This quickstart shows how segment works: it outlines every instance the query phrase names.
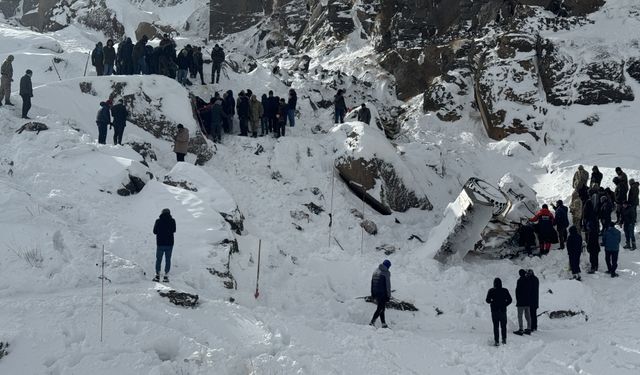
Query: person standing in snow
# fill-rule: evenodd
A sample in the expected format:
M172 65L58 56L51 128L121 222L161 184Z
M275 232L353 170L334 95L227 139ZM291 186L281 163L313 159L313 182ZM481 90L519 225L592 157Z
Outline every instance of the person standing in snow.
M114 66L116 59L116 52L114 46L113 48L114 43L112 39L108 39L106 45L103 49L103 55L104 75L114 75Z
M385 314L386 303L391 299L391 287L389 267L391 267L391 263L388 259L383 261L373 273L371 281L371 295L377 305L377 307L369 324L374 327L376 320L380 317L383 329L388 327L386 323Z
M126 120L128 116L128 112L124 104L123 99L119 99L117 104L111 108L111 114L113 118L113 124L114 132L113 139L114 145L122 145L122 139L124 130L126 126Z
M96 123L98 128L98 144L106 144L107 130L108 125L111 124L111 117L110 112L111 100L107 100L106 102L100 102L100 108L97 113L96 119Z
M570 208L569 208L572 218L572 222L577 229L580 234L582 231L582 217L583 203L579 195L575 190L572 194Z
M574 225L569 228L569 235L567 239L567 251L569 260L569 264L573 279L580 281L581 280L580 271L580 259L582 251L582 244L583 240L576 226Z
M184 159L188 151L189 137L189 130L181 124L177 124L177 133L175 138L174 147L174 151L176 154L177 162L184 162Z
M347 108L343 94L345 92L341 89L339 89L334 97L334 102L333 100L334 108L334 123L344 123L344 119L346 114Z
M223 102L218 93L216 92L213 99L213 104L211 110L211 127L212 131L213 141L217 143L221 143L223 125L226 117L226 114L223 109Z
M533 332L537 331L537 310L539 306L539 280L532 269L528 269L527 272L527 277L529 281L531 295L530 306L531 327L531 331Z
M530 281L527 277L525 270L521 269L519 271L520 277L517 282L516 291L516 302L518 319L519 329L513 333L517 335L531 334L531 317L530 313L531 299L532 294ZM527 328L523 331L523 314L527 324Z
M277 117L277 127L275 133L276 138L280 137L280 136L284 137L285 133L287 117L288 107L284 99L285 98L281 98L279 104L276 117Z
M634 207L634 209L638 207L639 201L639 189L640 183L634 180L635 179L630 179L629 182L630 187L629 188L628 196L627 200L630 206Z
M593 188L599 188L601 184L602 178L603 180L603 175L599 170L598 166L593 166L592 169L591 177L590 182L590 187Z
M499 345L499 332L501 329L502 344L506 344L507 333L506 329L507 321L507 308L512 302L512 298L508 290L502 287L502 283L500 278L495 278L493 284L493 288L489 289L486 299L486 303L490 304L492 321L493 325L494 341L495 346Z
M563 200L559 200L556 202L556 206L554 206L555 214L555 223L558 235L559 242L560 246L559 249L563 251L567 236L567 228L569 227L568 214L568 208L563 205Z
M3 63L0 68L0 107L2 104L2 99L4 96L5 104L6 105L14 106L13 105L10 100L11 90L11 83L13 80L13 70L12 63L14 59L14 55L8 55L6 59Z
M608 194L600 197L600 204L598 209L598 213L601 224L603 230L612 225L611 220L611 216L613 209L613 205L610 200Z
M235 111L236 103L235 99L234 99L232 90L228 90L223 97L223 109L225 113L223 130L224 129L225 133L232 133L233 129L233 119L235 115Z
M267 113L269 103L268 102L268 98L266 94L263 94L261 100L262 107L261 128L261 132L260 136L264 136L268 134L270 129L269 122L268 111Z
M548 253L551 247L552 242L554 242L554 237L556 237L556 233L554 227L555 219L553 214L549 210L547 205L543 203L542 209L538 211L534 217L529 220L532 222L538 222L538 230L540 242L540 251L541 255L549 254Z
M583 165L579 165L578 169L575 173L573 177L573 187L576 191L580 191L582 188L586 186L588 181L589 181L589 173L584 169Z
M225 60L225 54L223 49L216 43L211 52L212 66L212 71L211 84L219 83L220 76L222 65Z
M186 83L188 69L189 65L188 52L184 47L178 55L177 60L177 67L178 67L176 79L180 84L185 85Z
M363 103L358 111L357 120L361 122L365 123L369 126L371 118L371 113L369 109L370 108L367 108L365 103Z
M193 53L193 62L194 68L196 73L193 78L197 78L198 73L200 76L202 86L206 84L204 80L203 69L204 60L203 59L202 49L201 47L197 47Z
M237 112L239 120L240 132L239 136L248 136L248 125L250 117L250 102L244 91L242 91L238 94L237 107Z
M278 125L278 121L277 117L279 105L279 98L273 95L273 91L270 90L268 93L267 104L268 104L265 109L265 113L268 117L269 121L269 131L276 132Z
M258 134L258 130L261 125L263 114L263 110L262 103L257 99L256 95L252 95L250 102L250 117L252 136L253 138L257 138ZM264 133L264 127L263 130Z
M623 207L621 215L621 224L623 228L625 236L625 246L622 248L627 249L636 250L636 243L634 231L637 218L637 212L636 207L631 205L628 201L623 202Z
M608 269L607 274L608 272L612 278L619 276L616 272L617 266L619 249L619 245L621 241L621 234L619 230L612 225L605 229L603 232L602 238L605 250L605 261Z
M148 74L147 67L145 59L145 55L146 45L148 41L148 37L144 34L141 39L133 47L132 52L133 74Z
M590 256L590 270L586 273L593 274L598 270L599 262L600 243L599 242L599 225L598 216L594 208L593 202L590 198L586 202L583 208L583 227L586 234L587 250Z
M32 71L29 69L27 69L25 75L21 78L20 83L20 89L19 93L22 99L23 104L22 105L22 119L30 119L28 116L28 112L31 107L31 99L33 96L33 91L31 78L32 76Z
M156 258L155 269L156 273L153 281L159 282L163 256L165 260L164 275L163 282L169 282L168 274L169 274L171 266L171 259L174 242L174 234L176 231L176 223L168 208L162 210L161 214L154 224L153 232L156 236L156 243L157 247L156 252Z
M291 128L295 126L295 115L297 104L297 94L295 90L294 89L290 89L287 104L287 117Z
M117 58L117 73L120 75L131 75L133 71L133 62L132 57L133 45L131 39L127 37L125 40L118 45Z
M92 64L95 67L97 76L102 76L104 73L104 55L102 42L98 42L93 50L91 54L91 58Z
M616 223L620 223L620 217L622 209L622 203L627 200L627 196L629 189L628 181L627 176L620 167L617 167L616 170L617 177L614 178L614 182L616 186L615 191L615 203L616 219Z

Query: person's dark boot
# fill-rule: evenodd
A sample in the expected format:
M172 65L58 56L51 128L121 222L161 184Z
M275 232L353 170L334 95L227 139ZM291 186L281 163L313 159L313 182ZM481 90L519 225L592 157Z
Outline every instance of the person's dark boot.
M494 344L494 346L498 347L499 346L499 342L497 341L495 341Z
M505 345L507 344L507 342L506 338L503 338L502 340L502 344Z
M521 330L517 330L517 331L512 332L517 335L521 336L525 333Z
M528 335L532 335L531 334L532 331L529 329L525 329L524 332L524 334Z
M388 328L388 325L386 323L382 323L381 327L384 328Z
M156 274L152 281L157 282L161 281L160 280L160 275L158 274Z
M626 243L623 247L623 249L630 249L630 247L629 243Z

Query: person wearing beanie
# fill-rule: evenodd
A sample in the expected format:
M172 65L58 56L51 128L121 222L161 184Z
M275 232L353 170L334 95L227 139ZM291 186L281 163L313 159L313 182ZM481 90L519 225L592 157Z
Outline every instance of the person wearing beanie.
M512 298L508 290L502 287L502 283L501 279L496 277L493 283L493 288L489 289L486 299L486 303L490 304L491 310L491 315L493 324L494 340L494 345L499 347L499 330L501 330L502 344L506 344L507 330L506 332L507 318L507 306L512 303Z
M21 78L20 83L20 88L19 95L21 96L23 104L22 107L22 119L29 119L28 114L29 109L30 111L31 105L31 99L33 96L32 82L31 80L32 74L31 70L27 69L25 75Z
M370 325L375 327L375 322L379 316L383 327L381 328L388 328L385 317L385 312L386 304L391 298L391 289L389 268L391 267L391 262L387 259L382 262L374 272L371 281L371 296L376 303L377 307L371 320Z
M565 248L565 244L567 237L567 230L569 226L568 212L568 208L564 205L562 200L558 200L553 208L554 208L555 212L555 223L558 235L559 243L560 244L559 249L562 250Z
M5 105L13 106L10 100L11 90L11 83L13 80L13 70L12 63L14 59L14 55L8 55L8 56L1 66L0 71L0 105L2 105L2 98L4 97L5 101Z
M155 222L153 232L156 236L156 245L157 243L155 269L156 273L153 281L160 282L160 273L163 256L165 260L164 275L163 282L169 282L168 274L170 273L172 251L174 244L174 234L176 231L176 223L168 208L163 208L159 217Z

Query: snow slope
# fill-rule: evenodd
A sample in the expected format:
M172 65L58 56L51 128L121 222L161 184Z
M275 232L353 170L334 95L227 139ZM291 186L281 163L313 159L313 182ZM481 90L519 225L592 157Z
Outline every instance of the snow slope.
M469 176L477 176L493 183L510 171L533 186L542 202L570 198L570 180L577 165L599 165L610 182L615 166L622 166L632 178L640 178L634 141L640 136L638 99L633 103L558 109L548 128L547 144L517 135L497 143L485 137L481 123L470 116L464 123L446 124L415 110L397 142L398 159L404 162L434 204L433 211L412 210L383 217L364 205L364 217L377 223L379 235L364 234L352 209L363 210L362 204L334 174L335 142L330 110L313 110L308 100L300 99L300 117L285 139L226 137L206 166L174 165L171 144L129 123L124 139L150 143L159 160L147 162L154 177L139 194L127 197L110 194L130 165L144 161L130 146L97 145L93 117L100 101L110 93L111 79L91 77L96 96L80 93L85 52L100 35L74 27L44 36L4 24L0 24L0 59L14 52L16 76L26 66L34 67L35 99L31 115L51 128L39 134L13 132L23 124L17 108L0 107L0 206L3 210L0 227L0 341L10 343L9 354L0 360L1 374L441 374L636 374L640 366L640 336L637 323L640 254L624 250L620 253L620 278L612 279L605 274L585 275L582 283L568 280L566 253L555 250L545 258L486 259L472 256L447 268L432 260L414 235L426 240ZM533 268L541 281L541 311L571 310L585 313L565 319L539 318L540 331L530 337L509 336L508 346L491 347L490 311L483 298L497 275L513 293L519 268ZM200 295L200 304L195 310L174 306L155 291L164 287L152 282L155 242L150 228L162 208L169 207L178 224L171 287ZM375 307L358 298L368 294L371 273L386 256L390 259L394 297L414 303L420 312L387 311L390 331L366 326ZM131 77L127 85L166 99L163 113L195 130L184 90L166 78ZM272 89L282 96L287 88L280 77L271 74L271 61L264 60L252 74L239 75L229 71L220 87L196 87L193 92L206 98L214 90L251 88L259 93ZM372 52L364 45L351 55L336 53L320 63L360 74L357 62ZM36 49L42 43L57 43L66 51L58 55L68 62L59 83L55 71L46 71L55 52ZM229 259L229 239L238 241L239 253L232 254L229 267L237 289L225 289L224 278L212 275L207 268L223 271ZM100 263L103 245L106 253L105 274L104 337L100 343ZM220 214L238 207L244 216L244 231L238 236ZM313 95L306 82L295 76L287 76L302 98ZM381 79L372 93L381 103L394 104ZM626 10L609 3L598 15L615 23L615 15ZM162 184L165 176L190 182L197 191ZM259 242L261 246L260 298L254 299ZM32 266L20 254L38 248L43 258ZM578 122L596 110L601 121L590 128ZM389 257L375 248L389 243L397 248ZM516 310L510 307L508 329L516 329ZM303 205L313 202L326 210L316 215ZM407 105L409 112L419 107L417 99ZM309 131L317 125L326 133ZM328 228L331 207L333 226Z

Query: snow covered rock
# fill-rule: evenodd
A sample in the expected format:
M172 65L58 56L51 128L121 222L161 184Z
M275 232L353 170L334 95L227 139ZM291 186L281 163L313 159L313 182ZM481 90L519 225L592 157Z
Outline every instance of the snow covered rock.
M332 131L335 141L336 156L335 165L340 175L361 199L363 198L378 211L384 214L389 214L393 211L404 212L411 208L416 208L430 210L432 206L426 195L397 151L379 130L360 123L346 123L335 127Z

